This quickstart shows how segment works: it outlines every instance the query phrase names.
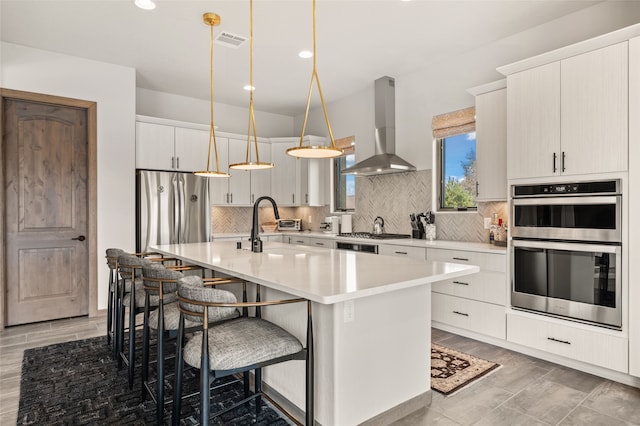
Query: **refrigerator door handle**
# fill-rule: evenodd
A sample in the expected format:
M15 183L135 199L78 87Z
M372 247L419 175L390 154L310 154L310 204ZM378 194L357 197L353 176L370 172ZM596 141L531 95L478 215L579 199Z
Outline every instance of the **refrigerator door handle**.
M175 191L174 212L174 225L175 235L173 239L172 243L182 243L184 239L184 202L185 202L184 195L184 179L181 174L176 174L175 183L176 181Z

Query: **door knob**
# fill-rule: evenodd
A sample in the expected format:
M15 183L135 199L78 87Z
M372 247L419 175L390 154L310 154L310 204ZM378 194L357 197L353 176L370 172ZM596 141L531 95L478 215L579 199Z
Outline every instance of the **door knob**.
M86 239L84 235L80 235L80 236L73 238L70 239L72 240L84 241Z

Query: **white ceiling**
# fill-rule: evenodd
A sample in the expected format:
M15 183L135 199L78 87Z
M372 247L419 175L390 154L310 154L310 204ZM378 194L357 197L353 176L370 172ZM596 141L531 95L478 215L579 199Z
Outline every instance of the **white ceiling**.
M552 20L593 5L600 1L552 0L504 0L500 1L414 0L406 3L396 0L317 0L317 68L325 100L329 103L361 90L383 75L396 77L451 60L459 61L466 53ZM1 37L3 41L136 68L137 87L209 100L209 27L201 21L204 11L220 14L222 23L215 29L249 37L249 0L213 1L157 0L156 10L145 11L136 7L131 0L81 0L70 1L48 0L0 0ZM303 49L312 49L312 0L277 1L254 0L254 61L255 109L294 116L303 112L311 79L312 61L299 59L296 54ZM247 108L249 95L242 88L249 81L249 42L238 49L215 45L215 101ZM313 103L318 103L317 87L314 86Z

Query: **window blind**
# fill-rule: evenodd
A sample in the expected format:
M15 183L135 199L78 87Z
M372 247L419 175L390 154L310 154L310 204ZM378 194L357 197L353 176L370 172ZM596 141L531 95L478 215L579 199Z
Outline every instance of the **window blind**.
M475 131L475 106L435 116L432 119L432 128L434 138L439 139L460 134L468 133Z

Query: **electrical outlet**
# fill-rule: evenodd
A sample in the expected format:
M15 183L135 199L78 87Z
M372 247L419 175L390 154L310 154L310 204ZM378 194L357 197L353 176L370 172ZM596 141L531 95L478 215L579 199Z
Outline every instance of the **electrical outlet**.
M484 218L484 229L490 229L491 222L491 218Z
M308 222L311 223L312 221L312 217L310 214L308 217Z
M344 302L344 323L353 322L355 319L355 304L353 300L349 300Z

